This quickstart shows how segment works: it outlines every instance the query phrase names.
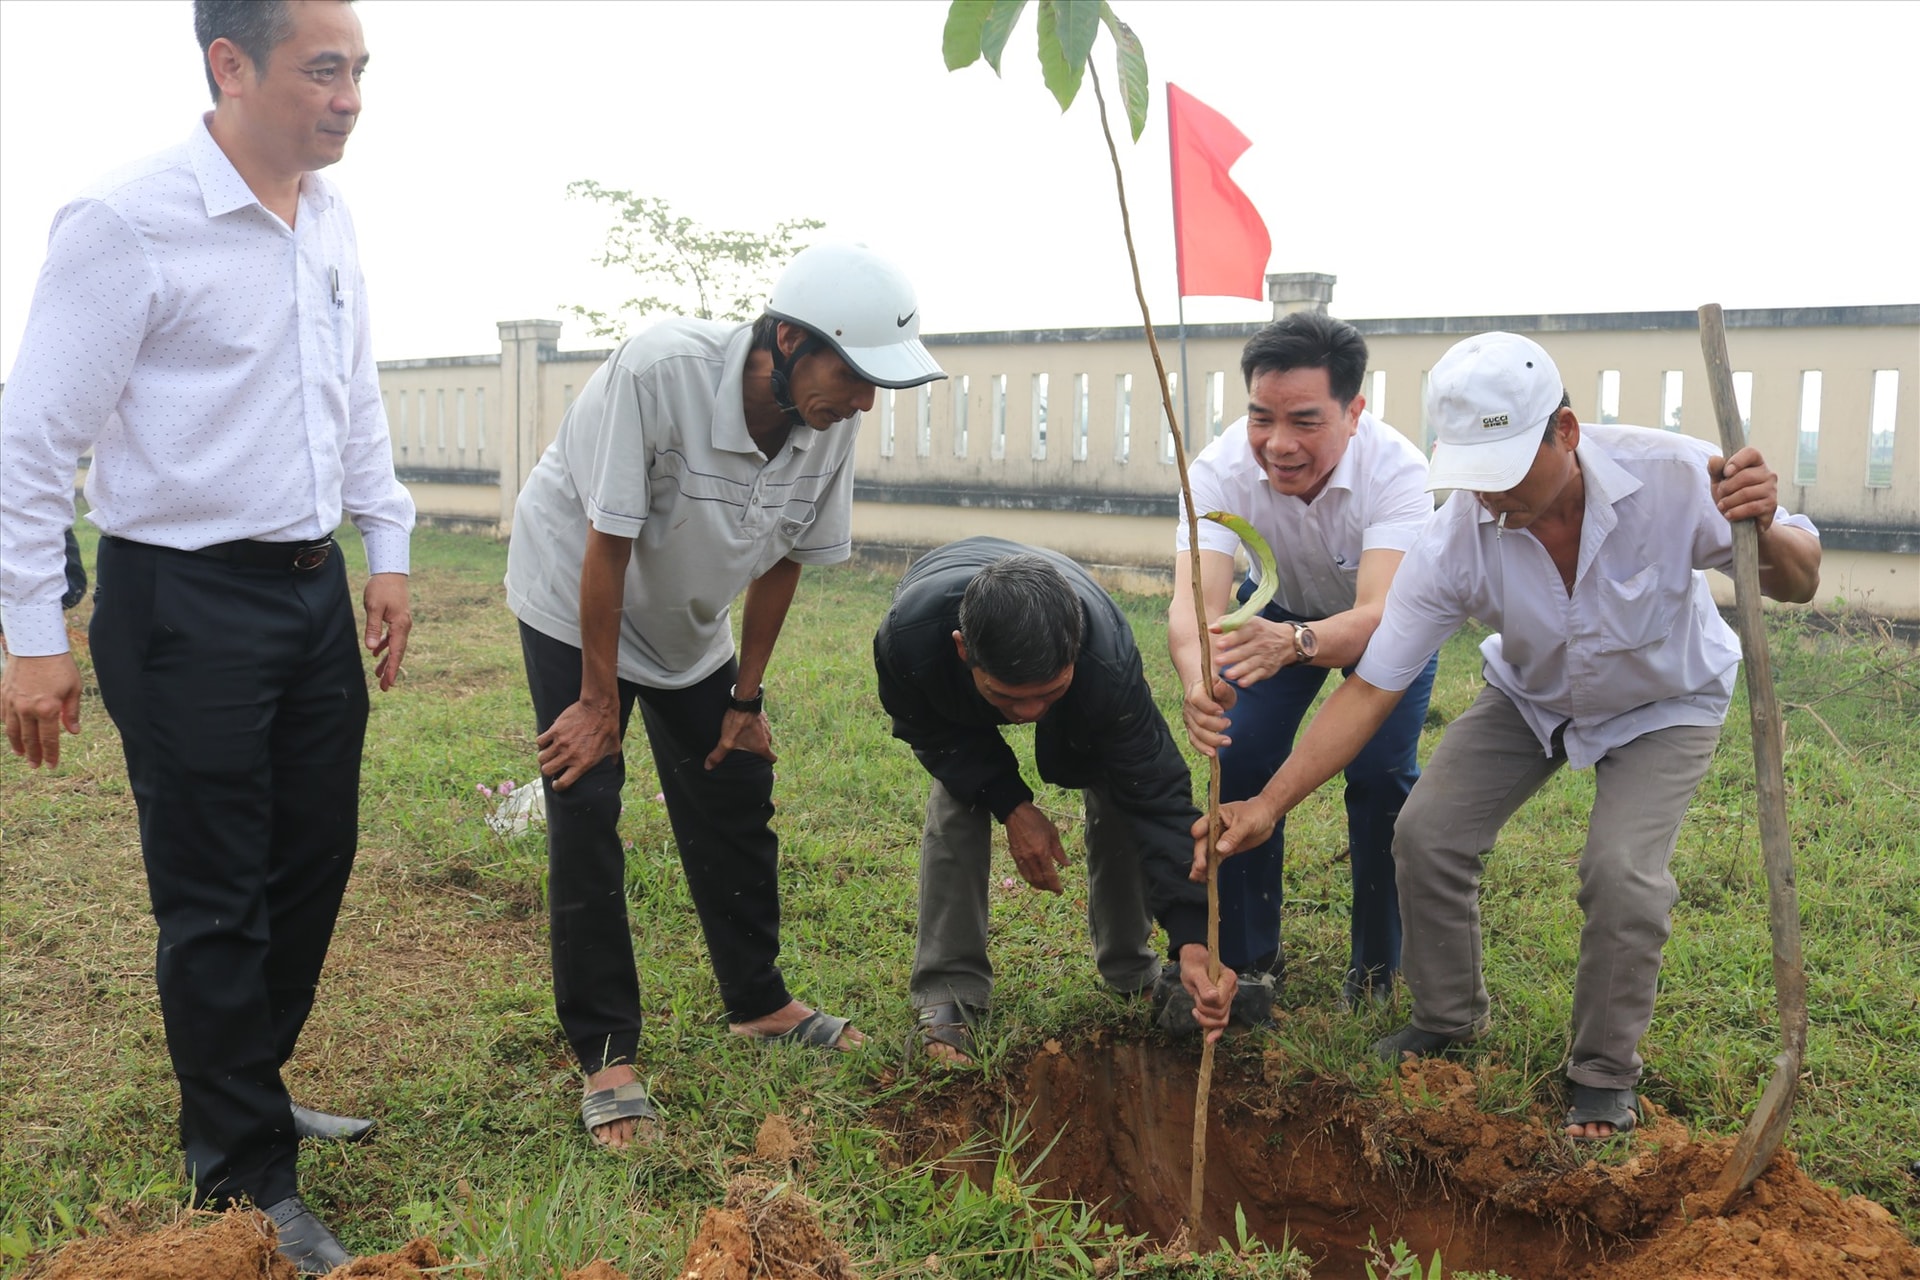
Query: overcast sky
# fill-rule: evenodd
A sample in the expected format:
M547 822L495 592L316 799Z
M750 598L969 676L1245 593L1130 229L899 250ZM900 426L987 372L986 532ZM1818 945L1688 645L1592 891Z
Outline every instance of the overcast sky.
M1920 3L1310 3L1114 0L1143 41L1155 85L1152 118L1139 144L1119 144L1155 322L1175 321L1163 84L1170 79L1232 119L1254 144L1233 170L1273 233L1272 270L1336 273L1335 313L1368 317L1920 302L1914 51L1920 47ZM608 218L564 193L573 178L660 196L705 222L754 228L805 215L897 257L916 281L929 331L1137 323L1110 172L1089 89L1064 117L1039 83L1031 11L1007 48L1004 83L981 65L950 75L939 59L944 3L363 0L358 7L372 55L362 117L336 178L356 213L380 359L497 351L496 320L559 316L569 302L606 307L639 291L592 260ZM92 176L183 139L208 101L187 0L0 0L0 370L12 366L53 212ZM1189 299L1189 320L1258 320L1271 313L1264 302ZM562 346L602 346L569 320ZM1094 56L1112 67L1104 33Z

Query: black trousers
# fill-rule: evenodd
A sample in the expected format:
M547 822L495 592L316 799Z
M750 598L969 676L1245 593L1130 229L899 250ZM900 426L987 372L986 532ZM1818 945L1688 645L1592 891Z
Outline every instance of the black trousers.
M737 665L732 661L692 687L670 691L619 680L621 736L638 700L674 836L730 1022L748 1022L784 1007L790 998L777 965L780 917L770 762L747 751L733 751L710 772L703 760L717 743ZM624 886L626 860L618 830L625 771L623 752L600 761L563 792L544 779L548 837L550 929L556 1008L566 1036L586 1073L637 1060L641 1013ZM538 729L542 734L580 696L582 651L523 624L519 632Z
M150 897L158 928L157 979L169 1050L181 1092L181 1139L197 1202L218 1205L243 1196L265 1206L294 1193L297 1140L279 1068L290 1057L310 1008L355 852L360 761L369 700L344 565L337 548L322 567L306 572L245 568L198 555L106 538L101 541L90 639L102 699L120 733L137 808Z

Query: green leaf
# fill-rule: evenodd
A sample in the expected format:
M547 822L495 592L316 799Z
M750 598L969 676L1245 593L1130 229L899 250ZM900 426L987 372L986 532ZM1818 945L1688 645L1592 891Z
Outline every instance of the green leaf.
M1078 72L1085 66L1098 33L1103 0L1054 0L1057 38L1065 61Z
M1144 129L1150 105L1149 75L1141 42L1129 26L1117 18L1109 4L1101 0L1100 16L1116 45L1116 58L1121 97L1125 106L1133 141L1138 141Z
M1069 62L1065 57L1058 29L1062 8L1076 0L1040 0L1038 12L1038 54L1046 86L1056 99L1063 112L1071 106L1081 84L1086 63L1084 56L1077 62Z
M993 0L992 8L984 23L980 36L980 51L996 74L1000 74L1000 62L1004 47L1028 0Z
M1231 632L1261 612L1271 600L1277 588L1277 563L1271 548L1251 523L1237 515L1222 511L1211 511L1202 514L1200 518L1217 522L1234 532L1245 544L1260 568L1260 579L1253 594L1236 610L1221 617L1217 623L1223 633Z
M948 70L956 70L970 65L980 58L982 50L982 29L994 5L993 0L952 0L943 33L943 56Z

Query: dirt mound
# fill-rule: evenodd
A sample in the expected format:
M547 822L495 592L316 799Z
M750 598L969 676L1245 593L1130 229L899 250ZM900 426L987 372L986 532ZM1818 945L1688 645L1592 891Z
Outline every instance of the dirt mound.
M26 1274L36 1280L100 1280L101 1276L124 1280L296 1280L293 1265L273 1252L276 1240L273 1224L260 1213L234 1209L218 1216L196 1215L153 1231L116 1230L68 1242L54 1254L42 1271L30 1265Z
M757 1160L778 1164L792 1163L803 1159L806 1153L804 1134L796 1132L792 1122L785 1116L776 1112L767 1115L757 1131L754 1156Z
M707 1209L678 1280L859 1280L844 1250L826 1236L810 1203L797 1192L752 1175L740 1175L729 1184L723 1209Z
M1450 1062L1428 1060L1404 1065L1388 1098L1407 1105L1382 1107L1366 1130L1368 1160L1378 1169L1394 1151L1416 1154L1459 1193L1484 1203L1563 1221L1589 1224L1605 1237L1624 1238L1578 1274L1581 1280L1730 1280L1776 1276L1786 1280L1818 1280L1841 1275L1869 1280L1920 1278L1920 1256L1885 1207L1862 1196L1844 1198L1808 1179L1789 1150L1781 1152L1758 1181L1721 1216L1711 1212L1706 1194L1726 1164L1735 1140L1693 1141L1682 1124L1651 1109L1628 1158L1616 1165L1584 1159L1558 1135L1557 1119L1539 1112L1522 1122L1483 1115L1477 1110L1478 1084L1467 1070Z
M359 1258L334 1270L323 1280L430 1280L429 1269L443 1267L447 1261L433 1241L417 1238L395 1252Z
M262 1213L235 1208L218 1215L194 1214L152 1231L118 1226L105 1233L70 1241L43 1262L30 1264L24 1276L33 1280L251 1280L297 1280L293 1265L273 1251L278 1237L272 1224ZM430 1272L446 1263L434 1242L418 1238L396 1252L360 1258L333 1271L325 1280L427 1280ZM610 1280L606 1277L589 1277L585 1280Z
M597 1259L584 1268L566 1273L565 1280L628 1280L627 1275L603 1260Z
M1920 1280L1920 1255L1887 1210L1863 1197L1844 1199L1811 1181L1787 1152L1721 1217L1706 1212L1704 1193L1724 1167L1732 1139L1694 1142L1681 1123L1652 1109L1627 1151L1573 1145L1562 1136L1557 1110L1538 1104L1525 1116L1489 1115L1479 1109L1482 1081L1460 1064L1436 1059L1407 1064L1378 1096L1361 1096L1344 1083L1299 1079L1292 1065L1272 1052L1261 1066L1224 1060L1216 1068L1208 1128L1207 1213L1200 1240L1232 1239L1237 1206L1254 1234L1274 1245L1286 1239L1313 1256L1316 1280L1364 1276L1367 1239L1403 1239L1422 1259L1440 1253L1448 1270L1489 1269L1530 1280L1727 1280L1777 1276L1787 1280ZM1096 1042L1032 1056L996 1081L959 1081L917 1101L894 1128L908 1157L940 1156L984 1185L1008 1114L1026 1117L1032 1153L1053 1145L1037 1171L1045 1192L1104 1205L1104 1216L1164 1242L1179 1233L1187 1206L1195 1054L1180 1045ZM986 1153L955 1151L969 1137L987 1139Z

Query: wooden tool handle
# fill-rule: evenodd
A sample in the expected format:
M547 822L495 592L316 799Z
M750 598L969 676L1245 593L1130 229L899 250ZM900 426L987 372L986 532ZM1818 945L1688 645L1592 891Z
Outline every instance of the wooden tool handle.
M1806 1042L1808 1017L1794 866L1785 803L1782 726L1772 675L1761 602L1758 526L1750 519L1732 525L1737 624L1744 653L1745 679L1749 698L1763 859L1768 879L1774 979L1784 1051L1776 1061L1775 1072L1715 1189L1726 1201L1750 1184L1770 1161L1785 1134ZM1730 457L1746 444L1728 356L1722 310L1717 303L1699 308L1700 338L1724 455Z

